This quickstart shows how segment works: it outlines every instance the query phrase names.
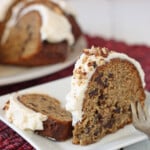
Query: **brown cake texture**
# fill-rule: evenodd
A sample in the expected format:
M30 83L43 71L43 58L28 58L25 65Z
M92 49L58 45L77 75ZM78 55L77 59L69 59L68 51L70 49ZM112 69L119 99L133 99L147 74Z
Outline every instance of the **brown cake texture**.
M62 108L60 102L56 99L47 95L43 94L31 93L30 94L26 94L20 95L16 99L28 108L34 111L42 114L47 116L48 118L47 120L43 121L43 125L44 129L42 130L36 130L35 132L40 135L57 141L62 141L66 140L72 136L72 120L71 113ZM10 103L8 102L7 102L4 108L6 112L9 108Z
M49 0L35 0L31 1L25 0L18 1L16 0L16 1L13 5L8 11L6 16L7 18L0 25L0 29L1 33L0 38L1 42L0 47L0 63L5 64L17 65L26 66L37 66L42 65L53 64L65 61L66 60L68 56L74 48L74 47L80 39L82 35L82 33L74 15L68 13L64 10L57 4ZM58 42L53 43L46 40L41 40L41 35L40 31L42 24L42 19L38 11L33 10L26 14L20 17L19 16L20 13L26 8L35 5L40 5L45 6L56 13L65 17L69 22L71 26L71 31L75 39L73 44L71 45L70 46L67 40L65 40ZM10 19L12 14L12 9L17 5L21 3L24 3L24 7L18 12L17 17L17 21L15 25L11 27L9 34L5 42L3 44L2 39L3 35L6 28L6 25ZM58 30L58 34L59 36L59 32ZM48 27L51 28L51 26Z
M135 65L126 59L119 58L119 55L111 59L106 61L111 53L116 53L104 48L94 48L90 49L84 49L82 56L84 55L85 57L80 58L81 66L78 59L78 65L74 68L73 79L77 78L79 80L75 80L74 83L76 82L79 86L83 84L85 80L87 80L86 76L88 73L82 67L86 62L89 68L95 69L95 70L88 82L84 95L82 107L82 118L74 124L73 137L73 143L76 144L85 145L93 143L99 140L106 135L115 132L119 129L132 122L131 107L131 101L135 103L139 101L142 105L144 104L145 96L144 90L139 72ZM97 61L92 61L88 62L88 58L93 56L97 56L102 57ZM76 95L75 100L77 101L81 95ZM68 96L68 104L73 98ZM102 62L99 66L97 62ZM74 120L74 114L72 113L73 117ZM72 109L70 109L71 113Z

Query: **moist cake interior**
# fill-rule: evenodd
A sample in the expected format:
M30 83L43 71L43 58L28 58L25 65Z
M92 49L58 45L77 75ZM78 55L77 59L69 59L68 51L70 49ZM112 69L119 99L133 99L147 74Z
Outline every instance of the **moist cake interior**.
M81 123L80 120L75 126L73 133L73 143L78 144L84 145L92 143L96 141L104 136L109 133L113 133L114 132L125 125L131 122L131 109L130 105L131 101L135 102L139 100L143 105L143 100L145 96L139 75L139 74L134 65L125 60L117 59L117 58L111 60L104 65L98 67L90 80L86 91L83 106L82 108L83 114Z

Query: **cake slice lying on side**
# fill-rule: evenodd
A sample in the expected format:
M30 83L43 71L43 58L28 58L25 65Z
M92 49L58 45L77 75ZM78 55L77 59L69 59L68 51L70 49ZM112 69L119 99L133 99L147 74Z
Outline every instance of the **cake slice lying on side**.
M72 113L74 130L73 131L73 143L78 144L85 145L93 143L97 141L106 135L114 132L128 124L132 122L131 113L131 106L130 108L131 101L135 102L139 101L143 106L145 98L144 88L145 84L144 79L144 73L139 63L135 60L131 58L124 54L111 51L105 48L96 48L92 47L91 49L84 49L82 54L79 59L76 63L73 73L71 84L71 90L67 96L67 101L66 108Z
M6 116L8 120L18 127L24 130L30 130L34 131L38 134L58 141L62 141L67 139L71 137L72 135L72 122L71 113L67 112L65 109L61 108L61 106L58 100L47 95L39 94L24 94L22 95L14 94L12 95L11 95L10 99L6 104L4 108L6 112Z

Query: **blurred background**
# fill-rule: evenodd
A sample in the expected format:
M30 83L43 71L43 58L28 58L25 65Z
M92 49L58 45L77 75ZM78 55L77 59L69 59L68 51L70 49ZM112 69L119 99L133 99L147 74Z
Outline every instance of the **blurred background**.
M72 5L76 12L78 17L78 19L83 30L84 31L92 35L98 35L103 36L103 37L108 39L113 38L120 41L120 40L128 43L129 44L145 44L150 45L150 29L149 31L150 23L150 1L148 0L85 0L65 0L71 4Z

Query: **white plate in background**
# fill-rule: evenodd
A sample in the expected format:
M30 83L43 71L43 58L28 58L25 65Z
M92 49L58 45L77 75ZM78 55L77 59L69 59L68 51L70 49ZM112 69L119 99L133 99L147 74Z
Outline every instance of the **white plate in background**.
M69 55L65 62L59 63L58 64L42 66L38 67L18 67L6 65L0 65L0 86L7 85L9 84L21 82L29 80L39 78L37 77L41 77L45 75L49 75L56 72L68 67L69 66L73 64L79 56L81 54L82 48L85 48L87 43L86 42L84 38L81 38L76 45L74 49Z
M81 146L72 144L70 140L63 142L54 142L30 132L21 130L9 123L5 117L4 111L2 109L4 105L9 98L9 94L4 96L0 97L0 119L4 122L19 134L27 141L32 145L38 150L46 150L50 149L59 150L105 150L113 150L121 148L144 140L148 137L142 133L137 131L132 125L128 125L116 132L116 133L106 136L98 142L97 143L86 146ZM66 78L51 82L37 86L36 86L19 92L38 92L51 95L52 96L60 100L63 106L65 103L65 99L66 95L69 91L71 78L69 77L70 78ZM147 99L150 99L150 93L147 93Z
M51 74L61 70L69 66L74 63L74 62L78 56L79 55L77 51L75 52L74 52L70 55L69 55L68 59L64 62L52 65L43 66L37 67L32 67L30 68L10 66L0 65L0 86L4 85L8 85L9 84L21 82L33 79L44 76L45 75Z

